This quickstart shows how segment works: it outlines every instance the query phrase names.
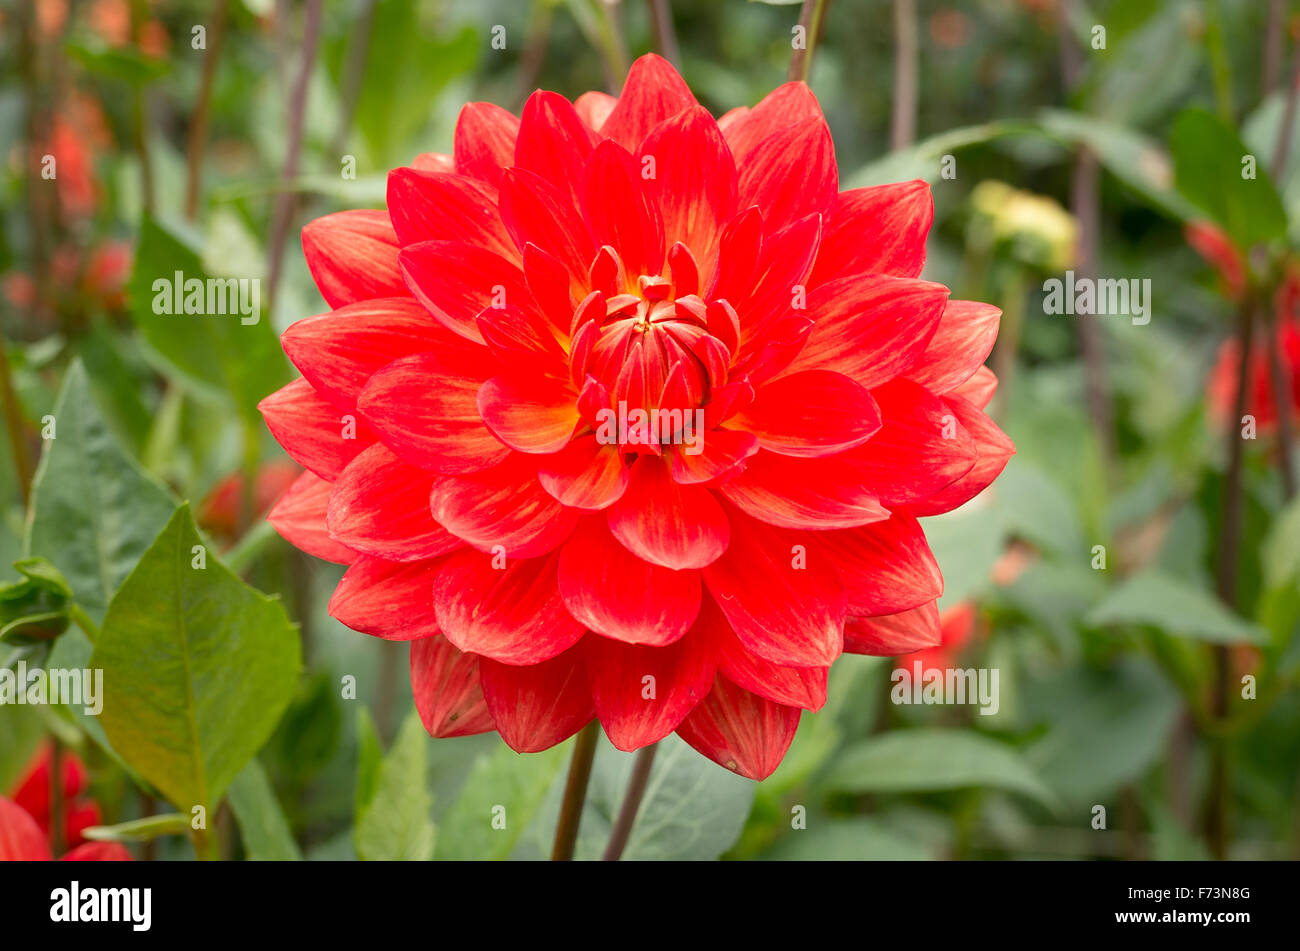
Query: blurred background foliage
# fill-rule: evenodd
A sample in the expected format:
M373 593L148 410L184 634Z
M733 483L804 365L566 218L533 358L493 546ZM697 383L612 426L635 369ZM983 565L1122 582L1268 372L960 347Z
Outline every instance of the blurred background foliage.
M833 131L843 187L925 177L936 199L926 276L1005 309L1003 337L991 360L1003 386L991 409L1019 450L993 490L958 513L926 521L945 579L943 645L920 658L924 665L998 668L1000 710L890 703L891 659L845 656L834 668L829 706L805 717L786 763L758 786L721 771L673 737L663 743L628 858L1279 858L1300 856L1300 511L1280 474L1288 424L1257 409L1260 431L1234 451L1232 335L1251 306L1266 350L1289 319L1288 248L1300 231L1300 158L1285 116L1299 6L1286 0L833 0L809 77ZM258 709L228 728L252 746L238 762L204 762L206 776L239 771L212 803L214 836L184 837L185 823L165 817L168 784L86 717L32 707L0 706L0 793L22 785L42 751L85 762L98 821L143 857L498 858L547 855L568 748L516 757L494 735L430 741L411 712L406 646L351 633L324 611L342 570L290 550L258 518L296 473L261 425L255 401L292 377L274 336L295 320L324 311L296 239L302 222L339 208L382 207L386 171L425 151L449 152L459 106L485 99L516 109L538 85L570 96L607 86L639 52L663 49L714 114L755 102L786 78L798 5L737 0L671 0L672 37L655 28L652 3L591 0L326 0L315 23L312 4L282 0L8 0L0 6L0 320L20 437L0 471L0 556L8 601L0 663L86 663L84 621L110 635L132 608L127 571L165 540L192 532L181 499L229 568L227 600L270 611L239 579L280 599L275 658L249 641L248 615L223 620L251 664L284 671L241 699ZM152 278L174 272L264 278L260 325L147 322ZM1045 315L1043 281L1066 272L1151 280L1150 321ZM90 502L134 525L112 580L87 595L71 548L99 538L72 471L119 480L122 497ZM630 758L601 743L577 855L599 855L630 771ZM99 447L43 464L30 515L19 477L40 455L43 420L60 400L59 427L75 425ZM50 560L70 587L72 626L54 643L32 634L30 596L63 627L61 581L7 567L24 556ZM54 182L33 178L27 142L58 159ZM1258 156L1259 177L1245 185L1236 171L1244 154ZM495 804L508 805L507 831L486 824Z

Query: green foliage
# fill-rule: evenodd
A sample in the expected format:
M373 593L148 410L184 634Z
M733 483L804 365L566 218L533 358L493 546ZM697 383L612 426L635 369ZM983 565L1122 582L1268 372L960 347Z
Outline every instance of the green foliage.
M433 801L425 783L428 737L417 713L412 711L405 720L390 750L376 764L374 752L378 747L377 739L368 744L358 783L357 815L353 841L358 857L364 860L427 860L432 858L435 845L435 827L431 816Z

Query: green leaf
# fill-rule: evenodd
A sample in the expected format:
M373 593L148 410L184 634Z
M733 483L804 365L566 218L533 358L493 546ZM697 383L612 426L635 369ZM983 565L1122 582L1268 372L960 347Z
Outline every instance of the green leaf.
M1176 185L1179 192L1223 228L1240 250L1247 251L1257 243L1282 237L1286 233L1287 223L1282 202L1265 166L1269 156L1254 155L1254 178L1243 178L1243 159L1250 153L1235 129L1210 112L1196 107L1182 112L1175 121L1171 138L1171 150L1174 156Z
M923 844L892 829L884 823L870 818L835 818L811 816L806 829L790 831L759 858L770 861L918 861L931 859L932 855Z
M354 843L358 857L364 860L430 860L434 854L435 828L431 817L433 800L426 783L427 751L428 738L417 712L411 711L381 765L373 784L373 792L363 808L358 811L354 832Z
M535 754L518 754L501 742L491 753L476 760L457 799L439 819L437 858L469 860L502 859L509 855L545 800L548 789L564 765L567 748L560 746Z
M1203 590L1156 570L1148 570L1127 580L1111 592L1087 614L1086 621L1091 625L1133 624L1153 627L1172 634L1218 644L1263 643L1268 637L1263 629L1228 610L1217 598Z
M228 801L238 823L247 858L256 861L297 861L303 858L292 835L289 825L265 771L255 757L248 763L231 784L227 793Z
M191 830L191 817L180 813L158 814L109 826L93 826L84 830L85 837L94 841L123 842L134 842L147 841L164 835L188 835Z
M256 403L288 379L288 367L261 298L259 278L254 274L220 280L226 313L206 313L208 305L205 289L202 313L177 313L175 294L181 293L181 310L185 309L185 286L193 280L201 281L206 290L209 277L197 252L182 236L146 214L142 220L134 267L128 287L131 316L145 341L196 395L209 399L232 399L245 420L257 421ZM257 297L243 302L250 314L242 315L237 289L246 280L250 296L256 287ZM237 280L242 283L232 292L224 282ZM219 300L214 296L214 310L219 309ZM179 273L181 290L175 290Z
M66 53L93 74L104 78L116 80L135 86L142 86L166 76L171 70L171 66L167 61L142 54L130 46L111 47L101 41L92 44L70 41L65 46Z
M939 179L942 171L941 161L944 156L968 147L987 143L1011 135L1040 135L1040 130L1035 124L1021 120L1001 120L973 126L961 127L938 134L907 148L896 151L866 165L845 177L842 187L848 189L915 179L922 179L932 183Z
M827 775L824 785L832 791L857 794L874 793L924 792L974 787L986 787L1024 794L1053 809L1057 798L1018 751L980 734L967 730L926 728L895 731L853 744L845 749Z
M247 585L204 550L187 505L180 506L111 602L89 666L104 669L105 699L100 721L112 744L125 760L183 812L198 804L212 810L235 777L268 738L294 692L301 661L298 635L280 602Z
M143 471L120 449L92 400L85 371L76 360L68 367L55 408L55 438L47 441L35 475L24 548L27 553L44 557L63 576L77 603L97 622L101 620L112 596L172 514L176 504L167 489Z

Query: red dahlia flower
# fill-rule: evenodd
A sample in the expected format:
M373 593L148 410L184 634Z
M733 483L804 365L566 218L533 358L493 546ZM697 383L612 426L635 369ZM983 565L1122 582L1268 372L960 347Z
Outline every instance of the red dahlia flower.
M665 60L649 55L634 63L620 98L534 93L519 118L489 103L464 107L451 155L425 155L389 175L388 210L331 214L304 228L306 259L332 312L295 323L282 342L304 376L262 402L269 429L307 470L268 517L288 540L312 554L350 566L330 604L345 625L382 638L411 640L412 686L425 726L437 737L497 730L519 752L549 748L597 717L615 747L631 751L675 732L707 756L747 777L764 778L780 763L803 710L825 703L828 667L844 651L892 655L937 643L941 577L916 517L952 510L990 484L1014 448L983 412L996 382L982 364L996 335L999 311L982 303L949 301L946 287L918 279L933 208L926 184L915 182L840 192L830 131L808 86L793 82L715 122Z
M52 858L49 842L50 821L52 750L46 745L37 754L16 786L12 799L0 796L0 861L44 861ZM66 812L64 838L70 850L61 858L71 861L114 861L131 860L131 856L124 846L116 843L87 842L82 835L85 829L100 822L99 806L92 800L81 798L86 790L86 769L76 756L67 753L61 763Z

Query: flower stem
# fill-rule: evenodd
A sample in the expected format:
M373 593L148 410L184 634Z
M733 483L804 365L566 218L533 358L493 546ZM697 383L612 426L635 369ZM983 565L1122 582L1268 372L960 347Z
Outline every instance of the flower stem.
M592 770L599 728L594 719L578 735L571 760L555 835L551 858L554 861L571 861L574 855L585 798Z
M211 20L211 32L208 40L210 44L205 56L199 92L193 115L187 146L186 216L190 221L197 220L203 150L207 137L208 119L212 90L225 27L228 0L217 0Z
M98 625L87 615L82 607L75 602L69 601L67 611L70 619L80 627L92 644L97 641L100 633Z
M804 48L794 50L792 55L788 73L789 80L807 82L810 74L813 52L820 35L825 16L830 0L805 0L800 15L799 24L804 30Z
M672 14L669 0L647 0L656 44L658 51L680 71L681 67L681 60L672 18Z
M895 38L893 91L891 117L891 150L897 151L910 145L914 139L917 113L918 90L918 37L916 7L915 0L894 0L894 28Z
M615 861L620 858L628 841L649 781L657 749L657 743L643 748L637 752L623 801L619 813L602 857L606 861Z
M2 403L6 431L8 435L16 478L24 508L29 501L30 487L33 471L27 444L23 416L13 384L4 336L0 332L0 399Z

